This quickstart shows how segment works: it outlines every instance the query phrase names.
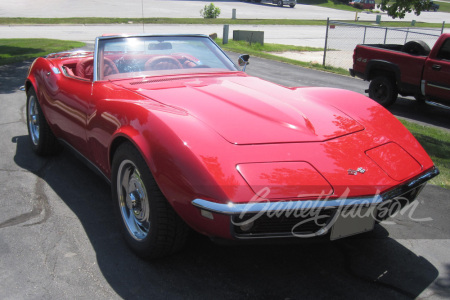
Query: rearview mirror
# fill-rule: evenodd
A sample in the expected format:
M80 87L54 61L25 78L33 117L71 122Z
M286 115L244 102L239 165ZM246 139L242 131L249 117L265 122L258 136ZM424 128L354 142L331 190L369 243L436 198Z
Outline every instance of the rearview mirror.
M172 49L172 44L167 42L162 42L158 43L150 43L148 46L148 50L168 50Z

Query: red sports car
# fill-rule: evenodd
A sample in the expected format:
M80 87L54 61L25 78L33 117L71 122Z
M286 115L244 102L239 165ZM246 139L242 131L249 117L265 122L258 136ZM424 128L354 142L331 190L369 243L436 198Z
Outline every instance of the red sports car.
M94 52L59 53L36 59L30 68L25 87L27 95L27 123L32 147L38 155L54 154L64 145L75 152L110 182L115 209L126 241L136 253L144 257L160 257L180 250L190 228L212 238L238 240L270 238L323 238L332 240L372 230L376 222L383 220L400 207L414 200L427 181L439 173L427 153L397 119L381 106L363 95L344 90L308 87L288 88L250 76L240 70L207 35L137 35L133 36L105 36L97 38ZM247 66L248 56L243 54L239 61L239 66Z

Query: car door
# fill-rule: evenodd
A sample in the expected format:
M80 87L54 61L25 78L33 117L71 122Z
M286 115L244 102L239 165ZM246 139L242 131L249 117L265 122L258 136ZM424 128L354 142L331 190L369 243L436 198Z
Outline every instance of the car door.
M437 54L434 57L430 55L430 57L425 63L423 79L425 84L425 93L427 97L431 100L445 105L450 106L450 38L447 38L443 43Z
M86 122L89 103L91 96L92 82L90 81L61 74L60 80L57 81L57 85L53 88L51 84L47 87L47 99L51 125L58 138L62 139L83 155L87 155L86 130Z

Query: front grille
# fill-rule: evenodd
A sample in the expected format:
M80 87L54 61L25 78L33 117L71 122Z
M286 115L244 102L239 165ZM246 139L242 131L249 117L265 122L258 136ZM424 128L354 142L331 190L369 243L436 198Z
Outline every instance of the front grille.
M288 213L284 212L277 215L275 212L267 212L259 216L255 214L245 214L241 219L241 215L236 215L232 216L232 225L234 232L237 237L280 236L291 236L294 234L309 234L314 233L327 226L334 215L336 209L322 209L320 210L311 210ZM251 227L245 223L250 220L253 221ZM246 226L251 228L245 228Z
M380 222L394 215L399 211L414 201L420 193L422 189L426 186L424 184L417 187L400 196L397 196L391 199L387 199L382 202L377 208L376 221Z

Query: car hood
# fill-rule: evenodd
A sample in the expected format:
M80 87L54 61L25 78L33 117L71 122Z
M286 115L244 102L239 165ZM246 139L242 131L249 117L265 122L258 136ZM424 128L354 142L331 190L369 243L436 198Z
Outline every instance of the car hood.
M303 142L320 142L362 130L363 126L340 110L332 106L310 98L306 98L297 90L286 88L251 76L225 76L221 77L205 76L204 77L149 79L137 80L115 83L125 88L130 89L147 97L164 104L182 109L212 128L230 143L243 145L250 144L286 143ZM334 97L332 93L328 97Z

